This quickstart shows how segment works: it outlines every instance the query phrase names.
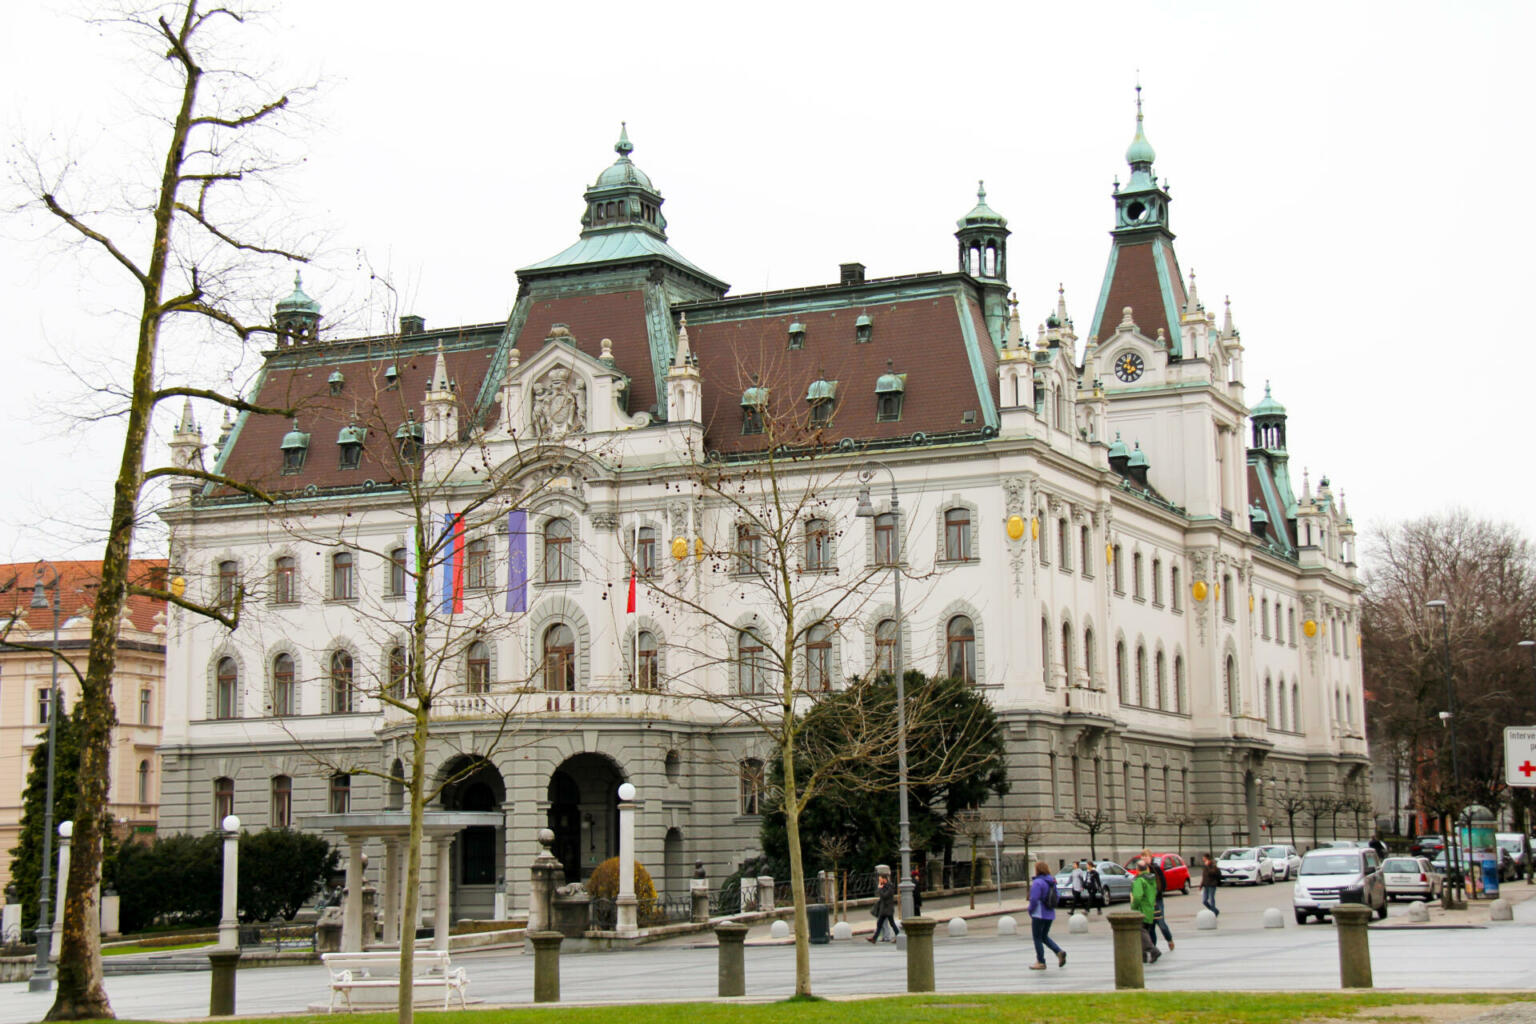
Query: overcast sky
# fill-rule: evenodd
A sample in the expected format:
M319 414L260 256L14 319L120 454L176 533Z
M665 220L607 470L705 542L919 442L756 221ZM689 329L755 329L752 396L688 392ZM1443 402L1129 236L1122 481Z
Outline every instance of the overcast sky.
M1171 184L1176 250L1210 308L1228 294L1244 341L1249 404L1269 381L1288 410L1292 469L1330 477L1360 529L1459 505L1536 533L1530 338L1531 257L1522 224L1535 151L1528 53L1536 6L1526 3L1145 4L459 4L274 2L270 17L243 44L254 65L276 62L274 82L319 82L289 140L305 160L287 179L283 213L326 238L305 288L354 333L414 312L434 327L505 320L516 293L515 269L558 252L577 237L583 190L611 160L620 120L628 122L635 160L663 192L672 245L739 292L834 282L839 261L863 261L872 276L955 269L954 228L984 177L991 205L1010 219L1009 273L1026 326L1044 320L1060 282L1080 331L1087 331L1108 255L1112 179L1125 176L1139 70L1157 173ZM43 218L11 212L0 225L5 485L0 491L0 560L99 556L98 529L120 452L120 433L73 422L84 378L132 351L131 295L110 267L45 239ZM165 131L136 114L154 106L137 45L116 29L83 23L84 4L5 4L0 34L13 41L0 68L0 119L12 163L25 151L71 155L85 173L148 184L158 177ZM250 286L265 305L287 293L289 276L277 269ZM393 281L400 305L367 304L370 271ZM229 354L181 359L206 377L229 372Z

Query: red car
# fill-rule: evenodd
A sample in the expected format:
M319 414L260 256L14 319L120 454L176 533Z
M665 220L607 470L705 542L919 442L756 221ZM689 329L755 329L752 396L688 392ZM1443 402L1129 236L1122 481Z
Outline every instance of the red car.
M1170 853L1153 853L1152 857L1154 861L1163 871L1166 883L1165 892L1170 893L1177 891L1187 895L1190 890L1190 874L1189 867L1180 856ZM1125 865L1130 874L1134 876L1137 872L1133 867L1141 858L1134 858Z

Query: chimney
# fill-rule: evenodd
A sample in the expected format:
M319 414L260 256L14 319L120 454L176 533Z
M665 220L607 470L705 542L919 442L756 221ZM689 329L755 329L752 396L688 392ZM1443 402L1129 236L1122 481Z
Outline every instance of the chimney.
M840 283L844 285L863 283L865 279L865 267L862 263L852 262L840 264Z
M422 334L425 329L425 321L423 317L416 315L402 315L399 319L401 336Z

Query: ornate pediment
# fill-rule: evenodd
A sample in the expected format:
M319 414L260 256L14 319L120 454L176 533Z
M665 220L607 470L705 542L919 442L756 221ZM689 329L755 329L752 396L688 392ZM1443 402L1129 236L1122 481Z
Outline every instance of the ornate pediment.
M610 340L602 340L602 355L596 358L579 349L576 338L565 324L555 324L541 348L525 361L517 349L511 350L500 394L502 408L498 428L499 436L523 438L541 442L562 441L580 436L646 427L652 421L649 413L629 414L625 407L629 378L615 366Z

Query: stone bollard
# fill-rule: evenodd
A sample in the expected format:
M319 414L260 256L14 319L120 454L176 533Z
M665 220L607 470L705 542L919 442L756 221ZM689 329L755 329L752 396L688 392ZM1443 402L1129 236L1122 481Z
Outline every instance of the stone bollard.
M1115 976L1115 989L1141 989L1145 987L1142 959L1142 935L1144 920L1140 913L1121 911L1107 914L1113 933Z
M1088 920L1086 915L1080 911L1071 914L1068 923L1068 929L1070 934L1081 934L1088 932Z
M1000 936L1012 936L1018 934L1018 927L1016 919L1010 915L1002 915L997 922L997 934Z
M949 920L947 926L948 934L952 937L965 937L968 932L968 924L965 918L957 916Z
M782 919L778 919L773 921L770 927L770 937L776 939L781 939L788 938L791 932L788 922Z
M904 923L904 929L908 939L906 946L907 966L907 989L908 993L935 992L935 979L933 953L933 937L937 919L919 916L908 919Z
M1267 909L1263 912L1262 919L1263 927L1267 929L1279 929L1284 927L1285 922L1284 915L1280 909L1272 907Z
M1216 914L1207 908L1203 908L1196 914L1196 926L1197 930L1214 930L1218 927Z
M528 936L534 947L534 976L533 999L535 1003L560 1002L560 967L559 963L560 947L564 937L563 933L556 931L538 931Z
M1502 899L1497 899L1490 905L1490 921L1513 921L1512 905L1509 901Z
M831 929L831 938L834 940L850 940L854 934L850 923L845 920L836 922Z
M745 996L744 941L748 932L747 925L731 922L723 922L715 927L719 952L717 996L723 997Z
M1337 927L1339 954L1341 988L1372 988L1373 984L1368 935L1368 923L1373 910L1367 905L1341 904L1334 907L1331 912Z
M221 949L207 953L211 963L210 1016L233 1016L236 1011L236 972L241 953L238 948L230 950Z
M772 912L775 908L775 894L774 879L770 876L757 876L758 910L764 912Z
M1415 902L1408 907L1408 919L1411 922L1422 923L1429 921L1430 916L1427 903L1419 902Z

